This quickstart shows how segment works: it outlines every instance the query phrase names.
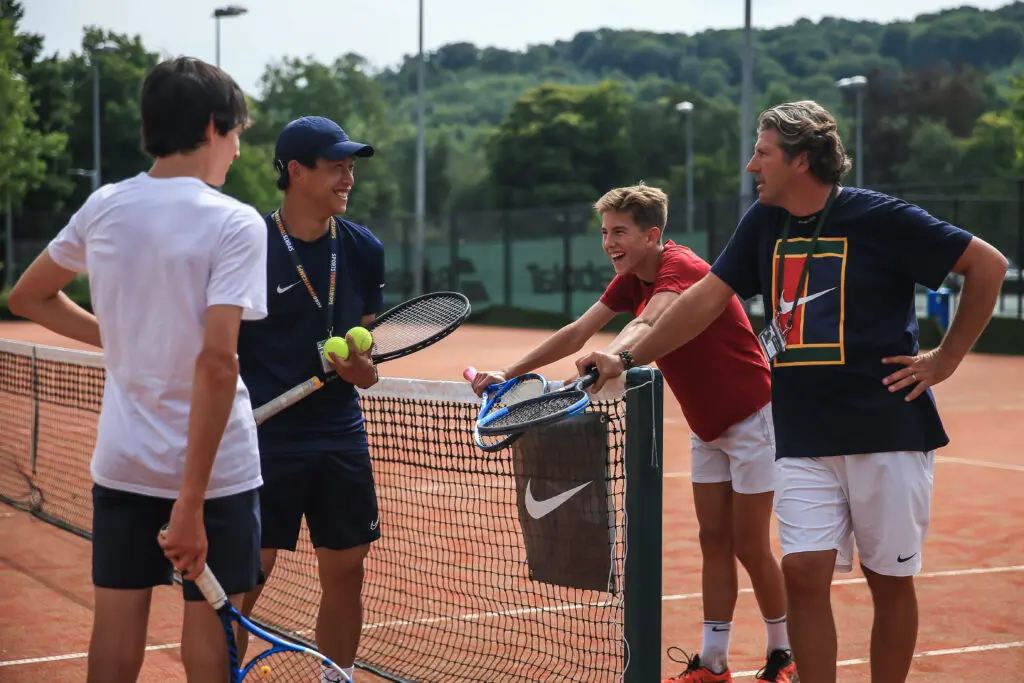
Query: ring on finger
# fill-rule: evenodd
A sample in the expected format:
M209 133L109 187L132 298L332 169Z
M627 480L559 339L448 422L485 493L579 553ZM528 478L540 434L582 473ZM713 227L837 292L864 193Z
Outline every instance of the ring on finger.
M911 378L912 376L913 381L917 382L918 380L916 373L912 373Z

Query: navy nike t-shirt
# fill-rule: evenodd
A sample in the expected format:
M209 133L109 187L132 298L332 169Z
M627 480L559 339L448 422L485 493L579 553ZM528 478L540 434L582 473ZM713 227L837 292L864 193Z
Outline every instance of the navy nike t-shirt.
M241 375L256 408L312 376L324 376L316 342L327 339L327 310L331 254L331 231L311 243L291 237L292 245L323 307L319 309L293 263L272 215L266 216L268 245L267 256L268 316L262 320L241 322L238 351ZM353 385L339 378L264 422L257 432L262 457L331 451L358 454L366 451L366 437L358 394ZM379 313L383 307L384 249L380 241L366 228L337 217L338 233L337 262L333 334L342 337L366 315Z
M780 307L780 292L783 312L793 310L793 325L786 339L788 348L772 362L772 395L778 457L814 457L909 450L930 451L949 443L930 389L910 403L904 400L910 389L894 392L882 384L883 378L904 366L883 364L881 358L918 353L918 327L915 302L915 284L937 290L971 240L972 235L902 200L868 190L844 187L835 199L817 242L807 281L799 296L796 291L818 216L793 217L785 250L784 287L778 281L782 230L788 214L784 209L754 202L711 270L743 299L762 294L767 317ZM784 328L788 315L781 316Z

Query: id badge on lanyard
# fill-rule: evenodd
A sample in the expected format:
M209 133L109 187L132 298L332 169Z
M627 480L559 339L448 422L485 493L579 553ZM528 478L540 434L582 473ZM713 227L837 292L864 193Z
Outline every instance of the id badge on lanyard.
M758 334L758 338L767 361L770 363L781 353L785 351L786 345L785 336L782 331L777 316L773 316L763 330Z
M333 218L330 229L331 237L331 251L328 299L326 310L321 302L314 289L296 252L282 220L278 209L273 215L288 253L302 281L305 285L318 309L325 312L327 334L325 338L316 342L316 350L317 356L325 373L333 371L333 365L323 352L324 345L333 334L335 295L337 276L337 263L338 259L337 248L337 223Z
M765 356L769 364L780 354L786 350L786 339L793 326L793 321L796 311L796 302L805 286L809 275L810 267L819 237L827 215L838 192L837 184L832 189L813 233L802 271L794 295L793 305L789 307L786 327L782 328L781 315L785 302L784 290L785 286L784 278L786 258L786 249L791 219L788 215L781 236L779 251L778 283L779 299L775 304L772 311L765 311L771 314L765 327L757 336Z

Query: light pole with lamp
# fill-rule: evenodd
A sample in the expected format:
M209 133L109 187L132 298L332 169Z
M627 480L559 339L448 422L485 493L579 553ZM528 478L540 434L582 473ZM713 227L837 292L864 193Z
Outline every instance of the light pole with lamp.
M686 119L686 207L687 233L694 233L694 221L693 170L693 114L694 106L692 102L685 101L677 103L676 108Z
M413 279L414 297L424 293L425 227L425 93L424 18L424 0L418 0L418 42L419 46L417 80L417 137L415 167L415 212L413 266Z
M856 183L858 187L863 187L863 172L864 168L863 145L863 103L868 81L865 76L859 75L837 80L835 85L841 90L852 90L856 97L856 156L855 167Z
M753 81L754 61L752 27L752 0L745 0L745 15L741 69L740 118L739 161L739 218L743 217L753 200L753 179L745 169L753 149L752 134L754 125L753 118Z
M216 28L216 59L215 63L218 68L220 67L220 18L241 16L248 12L247 8L236 5L229 5L224 7L216 8L212 16L215 20Z
M110 43L102 43L91 50L91 59L93 70L93 171L91 175L93 191L97 190L100 184L101 174L101 143L100 120L100 75L97 55L118 52L117 46Z

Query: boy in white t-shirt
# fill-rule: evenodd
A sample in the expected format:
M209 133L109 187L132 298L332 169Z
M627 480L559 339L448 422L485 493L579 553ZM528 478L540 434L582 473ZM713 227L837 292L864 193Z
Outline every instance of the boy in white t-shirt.
M181 655L189 681L222 679L228 665L222 626L190 578L208 562L236 606L258 581L260 536L257 490L262 483L255 425L248 391L239 376L236 348L240 320L266 316L266 227L257 210L217 191L239 151L239 135L248 122L247 101L237 84L224 72L197 59L179 58L159 63L144 81L141 94L142 146L155 160L149 172L97 189L18 281L9 298L11 311L68 337L105 348L106 383L91 471L93 478L93 574L95 606L88 665L88 683L118 683L136 681L143 661L152 588L172 582L172 566L183 573L185 602ZM61 292L77 272L88 274L94 316L77 306ZM167 537L158 540L160 527L169 522Z

